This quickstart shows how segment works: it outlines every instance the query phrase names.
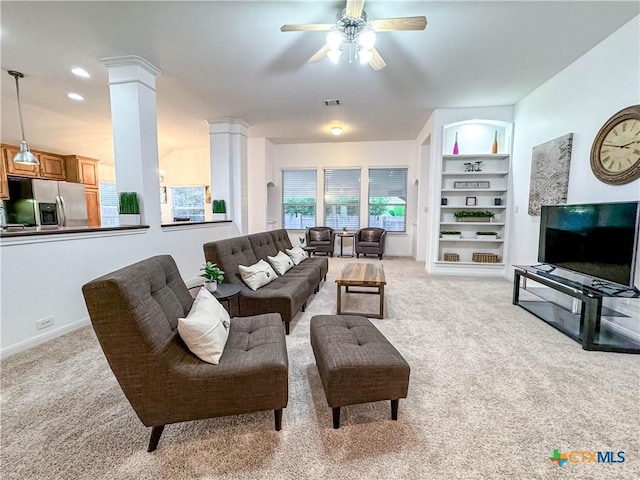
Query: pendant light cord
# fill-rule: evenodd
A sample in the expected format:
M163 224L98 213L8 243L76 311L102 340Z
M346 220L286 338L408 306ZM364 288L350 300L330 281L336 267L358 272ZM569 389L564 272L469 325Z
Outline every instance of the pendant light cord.
M19 113L20 124L22 137L22 141L25 142L25 138L23 122L23 118L21 104L20 100L19 85L19 75L15 74L17 75L14 75L16 84L17 98L18 107ZM10 74L12 74L11 71Z

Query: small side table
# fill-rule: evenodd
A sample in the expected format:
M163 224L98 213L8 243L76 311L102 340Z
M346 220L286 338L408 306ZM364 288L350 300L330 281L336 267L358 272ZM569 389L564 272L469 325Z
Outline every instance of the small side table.
M227 283L217 284L217 289L213 294L214 298L221 302L226 302L226 309L230 314L230 299L237 296L237 300L238 316L240 316L240 301L239 294L241 290L238 286L233 284ZM191 291L202 288L202 285L196 285L188 289ZM196 294L194 291L191 295L195 298Z
M355 237L355 233L351 233L345 232L347 233L340 233L336 235L341 238L340 239L340 253L339 257L353 257L353 252L354 246L352 246L352 249L351 254L347 255L343 255L343 242L345 238L349 238L350 237L354 239Z
M312 253L315 253L316 249L316 247L310 246L303 246L305 247L300 247L306 252L307 252L309 258L310 258Z

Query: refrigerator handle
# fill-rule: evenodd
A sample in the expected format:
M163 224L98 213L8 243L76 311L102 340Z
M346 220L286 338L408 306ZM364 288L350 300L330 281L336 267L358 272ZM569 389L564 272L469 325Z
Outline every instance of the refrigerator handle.
M60 217L58 223L59 226L65 226L66 224L66 214L65 209L64 200L62 196L56 196L56 198L59 208Z

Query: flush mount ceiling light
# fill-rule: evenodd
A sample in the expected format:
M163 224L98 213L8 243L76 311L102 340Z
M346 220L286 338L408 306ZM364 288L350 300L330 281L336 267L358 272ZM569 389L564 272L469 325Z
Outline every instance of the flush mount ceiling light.
M376 32L395 31L425 30L427 22L424 16L380 19L368 21L367 16L363 9L365 0L346 0L346 7L337 13L335 23L325 24L282 25L281 32L300 31L328 31L326 44L310 58L308 62L316 62L327 56L332 62L337 63L343 50L348 49L349 63L357 57L362 64L367 63L376 71L383 68L387 65L374 46L376 39Z
M84 97L79 94L75 93L71 92L73 93L68 93L67 97L73 100L80 101L84 100Z
M19 85L19 79L25 76L21 73L13 70L9 70L8 73L15 78L17 98L22 139L20 146L20 152L14 156L13 161L15 163L31 165L36 165L40 163L37 159L29 150L28 144L26 143L24 131L22 112L20 100Z
M339 126L332 126L330 129L331 133L335 136L338 136L342 134L343 130L343 128Z
M79 67L76 67L71 70L71 72L75 75L84 78L90 78L90 74L85 70L84 69Z

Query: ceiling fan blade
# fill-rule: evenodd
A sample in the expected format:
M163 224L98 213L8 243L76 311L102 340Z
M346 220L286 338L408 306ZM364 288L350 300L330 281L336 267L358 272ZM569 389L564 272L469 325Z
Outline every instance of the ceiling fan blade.
M284 25L280 28L281 32L300 31L328 31L335 28L335 23L333 24L311 24L289 25Z
M363 9L364 4L364 0L347 0L346 5L346 15L349 17L355 18L357 19L361 17Z
M326 56L330 49L327 45L324 45L321 49L316 52L308 61L308 62L312 63L317 62Z
M387 31L399 31L422 30L426 29L427 21L425 16L417 16L415 17L410 17L392 18L373 20L371 22L373 28L376 32Z
M375 72L382 69L385 68L386 64L385 62L379 53L375 48L371 48L372 56L371 61L370 59L369 64Z

